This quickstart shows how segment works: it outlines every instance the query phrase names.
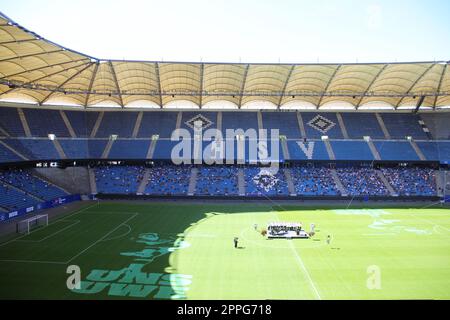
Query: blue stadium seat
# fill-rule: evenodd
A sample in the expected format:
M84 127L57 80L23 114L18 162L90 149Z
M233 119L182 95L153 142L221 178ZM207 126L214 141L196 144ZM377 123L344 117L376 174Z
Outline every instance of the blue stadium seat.
M375 160L366 141L330 141L332 147L336 158L336 160Z
M46 137L50 134L54 134L58 137L68 137L70 136L67 128L60 114L59 110L32 109L31 109L23 109L30 130L33 137Z
M191 173L191 166L178 166L166 165L164 166L157 166L148 169L150 173L145 189L145 194L156 195L186 195L188 191L189 184Z
M196 193L198 195L238 195L238 169L233 166L203 166L199 169L197 178Z
M369 136L373 139L380 139L384 138L384 134L376 118L375 114L371 113L352 113L341 113L349 138L360 139L365 136Z
M68 159L88 159L89 157L89 146L88 141L89 140L85 139L73 138L75 139L59 139L59 142L64 152Z
M176 128L177 112L151 111L153 112L145 112L143 115L142 120L138 134L138 138L150 138L154 135L159 135L160 138L170 138L173 132Z
M145 159L150 145L151 140L147 139L148 140L141 140L121 139L117 139L113 143L108 157L112 159Z
M18 112L17 108L5 107L0 107L0 126L7 131L10 136L17 137L24 137L25 135L24 131Z
M89 137L97 120L99 112L93 111L86 112L82 111L64 111L77 137Z
M268 130L268 134L270 133L270 129L278 129L280 135L284 135L288 139L299 139L301 136L296 112L262 112L263 128Z
M305 142L302 140L292 141L294 140L288 140L287 143L291 159L294 160L329 160L329 158L325 145L323 141L317 140L308 140ZM308 157L311 156L311 158Z
M254 129L258 133L258 129L257 112L239 112L241 113L233 112L227 112L223 111L222 114L222 134L226 137L226 129L241 129L245 131L249 129Z
M15 170L13 171L5 171L0 173L0 180L9 184L27 193L35 196L43 200L52 200L59 197L67 195L67 193L58 187L47 182L33 175L33 173L29 170Z
M97 193L118 194L136 194L138 188L143 178L144 171L144 167L138 166L104 166L102 167L98 167L94 169L97 188Z
M290 169L291 175L295 189L297 195L314 196L318 195L323 196L330 195L335 196L340 194L332 176L330 169L325 167L298 166L294 166Z
M246 186L246 194L252 196L288 196L289 194L288 188L283 169L281 167L274 175L269 168L255 167L246 167L244 170L244 175Z
M356 196L385 196L390 194L387 188L381 180L374 169L370 168L358 167L346 167L342 168L337 168L336 171L339 178L349 195Z
M0 162L4 163L8 162L23 161L23 159L18 156L10 150L1 144L0 145Z
M408 161L419 160L419 158L415 151L411 145L408 141L373 141L374 144L379 153L382 160L395 160L399 161L404 160Z
M217 112L207 112L201 111L203 112L195 111L192 112L188 111L183 111L182 114L182 118L180 128L189 130L193 135L193 126L195 121L201 121L203 125L202 126L203 133L209 129L217 129Z
M4 139L4 142L26 157L31 160L52 160L61 159L52 141L47 138L38 139L30 138L19 138L15 139L9 138L11 139Z
M420 118L418 115L412 114L401 113L397 114L391 113L381 113L382 118L387 129L389 133L393 139L403 139L407 136L411 136L415 139L429 139L419 123Z
M20 191L16 190L4 183L0 181L0 206L10 211L28 207L33 206L37 201L33 198Z
M106 139L89 139L88 142L88 147L90 158L96 159L100 159L103 153L108 142L108 140Z
M103 118L96 134L96 137L103 138L107 138L113 135L118 135L118 137L125 138L131 137L136 122L137 116L137 112L105 112Z
M329 136L330 139L339 139L343 138L341 129L338 122L337 117L335 113L311 113L305 112L301 113L304 125L307 138L319 138L322 136Z
M384 175L387 179L389 183L400 196L431 196L436 195L436 182L433 170L425 168L395 167L397 168L383 168L381 169Z

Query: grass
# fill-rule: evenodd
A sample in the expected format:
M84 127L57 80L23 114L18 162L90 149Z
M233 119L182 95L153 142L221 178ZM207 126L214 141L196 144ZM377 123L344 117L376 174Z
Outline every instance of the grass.
M51 221L49 226L34 231L30 234L0 244L0 299L125 299L334 299L450 299L450 210L441 208L416 209L400 208L352 209L304 209L293 207L277 210L268 205L158 204L135 204L131 203L111 203L89 206L57 220ZM316 224L316 235L311 239L283 240L266 240L253 227L255 222L261 230L271 221L301 221L308 231L310 223ZM68 265L80 266L82 287L71 290L67 288ZM239 250L233 247L234 236L240 237ZM332 235L331 245L325 242L326 235Z

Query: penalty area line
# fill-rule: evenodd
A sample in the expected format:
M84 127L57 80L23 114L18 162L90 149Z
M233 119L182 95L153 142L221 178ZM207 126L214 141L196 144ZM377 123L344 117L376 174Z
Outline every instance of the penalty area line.
M71 217L80 213L93 207L98 205L98 203L96 203L91 205L90 205L73 212L66 216L58 217L46 226L47 227L61 221L65 221L65 219ZM26 234L22 235L18 237L12 239L3 243L0 243L0 247L16 241L25 237L37 231L41 230L43 229L36 229Z
M67 265L69 263L79 256L98 243L104 240L104 239L123 225L125 224L132 219L136 217L139 213L134 213L133 216L132 216L123 222L103 236L99 239L97 240L89 246L71 258L67 261L66 262Z

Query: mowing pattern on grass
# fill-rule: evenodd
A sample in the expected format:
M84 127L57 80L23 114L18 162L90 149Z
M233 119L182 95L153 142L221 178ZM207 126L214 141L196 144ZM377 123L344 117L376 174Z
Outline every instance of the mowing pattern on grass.
M51 222L49 226L0 244L0 298L109 299L137 298L152 299L450 299L450 210L441 208L423 209L355 209L315 210L287 207L282 211L263 205L137 204L102 203L87 207ZM308 231L311 223L316 224L316 234L310 239L284 240L266 240L260 233L268 223L276 220L302 222ZM81 270L81 287L70 291L66 285L68 265L78 265ZM374 268L379 271L379 283L376 289L369 286ZM233 237L240 237L238 250L233 247ZM332 240L329 245L325 240L329 234Z

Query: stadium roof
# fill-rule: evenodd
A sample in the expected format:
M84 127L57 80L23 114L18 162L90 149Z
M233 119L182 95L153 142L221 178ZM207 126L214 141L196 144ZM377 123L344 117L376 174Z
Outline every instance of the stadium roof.
M329 107L357 109L375 109L386 106L396 109L415 107L423 95L423 107L433 108L450 106L450 76L449 61L390 63L340 64L301 64L227 63L132 61L98 59L61 46L43 38L19 25L0 13L0 100L28 102L40 104L77 105L83 107L105 106L170 108L174 107L233 108L264 108L301 109Z

